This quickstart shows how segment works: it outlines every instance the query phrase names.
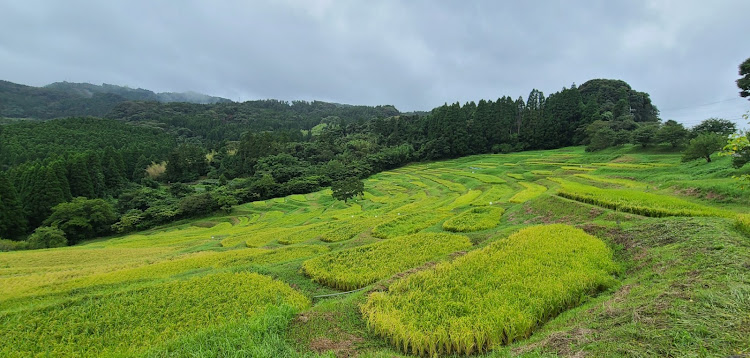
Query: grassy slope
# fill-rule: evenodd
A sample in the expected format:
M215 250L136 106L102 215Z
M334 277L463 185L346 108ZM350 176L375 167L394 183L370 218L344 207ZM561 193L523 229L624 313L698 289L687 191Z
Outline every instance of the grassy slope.
M82 298L101 298L220 271L253 271L281 280L309 297L337 292L310 280L301 271L302 262L317 255L381 241L371 235L371 228L402 216L440 210L447 219L469 209L475 200L507 210L496 228L468 233L475 250L531 224L561 222L575 225L607 241L627 267L618 288L602 294L548 322L529 339L491 352L488 356L544 356L565 355L618 356L723 356L750 351L750 247L750 240L735 229L731 218L646 218L569 200L554 195L559 184L545 177L558 177L604 188L628 188L615 181L593 181L574 174L633 180L641 184L633 189L664 195L674 195L698 204L747 214L750 190L739 190L726 157L707 163L698 161L679 165L679 155L627 147L590 154L579 148L460 158L451 161L420 164L377 175L365 181L369 197L346 205L332 201L327 191L297 197L238 206L230 216L214 217L124 237L95 241L72 248L0 254L0 318L18 311L31 315L51 307L62 307ZM169 342L151 342L135 355L168 356L251 356L352 355L379 357L401 356L368 329L359 312L370 290L385 290L393 280L431 266L432 262L371 285L369 289L348 295L313 299L313 307L301 313L287 307L251 315L246 319L191 331ZM220 246L222 241L235 245L247 240L275 253L263 257L237 261L232 251L250 249ZM321 242L320 223L330 224L331 233L364 222L352 239L329 243ZM524 189L520 181L540 184L549 190L524 203L510 203L509 199ZM197 251L214 251L220 260L188 265L181 272L179 263ZM175 267L175 272L136 276L131 272L149 272L142 268L157 264ZM443 220L425 228L424 232L442 232ZM293 230L303 225L318 229L307 234ZM295 236L291 246L279 242L293 231ZM122 280L96 281L105 276L127 277ZM487 200L479 194L500 193ZM583 172L571 167L596 169ZM320 246L321 250L309 250L310 245ZM505 174L518 174L519 180Z

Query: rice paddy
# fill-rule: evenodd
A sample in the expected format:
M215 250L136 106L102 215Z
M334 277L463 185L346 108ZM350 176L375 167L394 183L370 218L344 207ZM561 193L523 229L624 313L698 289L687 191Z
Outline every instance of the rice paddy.
M560 313L589 301L591 296L617 285L611 249L600 240L573 227L558 224L528 227L532 224L564 222L587 228L598 224L610 232L623 225L668 216L702 217L737 235L750 235L750 195L732 188L731 172L717 169L729 159L723 157L705 166L679 164L679 155L617 153L591 154L578 147L555 151L476 156L449 161L417 164L377 174L365 180L365 195L345 203L333 199L329 190L238 205L232 212L125 235L94 240L66 248L0 253L0 341L0 356L201 356L187 349L205 349L223 339L240 353L253 351L241 344L260 344L262 335L255 328L267 325L268 312L283 312L273 343L307 340L302 346L273 350L273 355L294 356L326 352L312 348L318 342L342 337L329 321L305 338L285 337L299 322L293 318L329 306L336 318L342 314L362 345L354 350L366 356L393 356L398 351L421 355L484 353L494 349L506 356L505 345L520 346L531 333L543 331ZM359 288L365 289L351 296L325 296ZM253 326L253 339L232 332L247 332ZM691 188L698 188L706 194L698 197ZM705 197L727 197L721 203ZM743 282L742 275L724 281ZM666 349L662 355L683 356ZM741 298L745 290L730 288ZM733 312L748 313L735 307Z
M618 269L612 259L612 251L600 240L573 227L558 224L526 228L481 250L474 251L452 262L440 264L431 269L419 272L391 285L388 292L376 292L370 295L362 310L370 327L390 340L395 347L416 355L455 354L470 354L529 336L536 327L566 308L578 305L584 296L616 284L612 274Z

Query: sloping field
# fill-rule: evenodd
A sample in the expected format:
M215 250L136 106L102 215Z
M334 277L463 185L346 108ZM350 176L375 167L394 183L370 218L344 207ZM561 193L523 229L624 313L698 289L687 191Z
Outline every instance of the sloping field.
M523 356L725 356L750 354L750 276L746 273L750 263L750 191L739 189L726 156L709 163L680 163L678 154L650 153L634 147L587 153L581 148L479 156L413 165L377 174L365 180L365 195L345 203L332 199L330 190L239 205L233 212L120 236L99 239L66 248L0 253L0 357L152 356L373 357L467 354L490 357ZM342 290L361 289L356 293L340 295Z

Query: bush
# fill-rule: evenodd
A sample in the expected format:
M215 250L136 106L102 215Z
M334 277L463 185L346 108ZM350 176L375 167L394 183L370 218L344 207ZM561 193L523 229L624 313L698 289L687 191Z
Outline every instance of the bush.
M40 249L43 248L51 248L67 246L68 242L64 231L56 227L44 226L36 229L29 237L27 241L30 248Z
M30 249L31 248L27 241L17 241L5 239L0 239L0 252L13 251Z
M185 197L180 201L178 206L180 214L186 217L202 215L214 212L218 210L222 206L211 193L203 193Z

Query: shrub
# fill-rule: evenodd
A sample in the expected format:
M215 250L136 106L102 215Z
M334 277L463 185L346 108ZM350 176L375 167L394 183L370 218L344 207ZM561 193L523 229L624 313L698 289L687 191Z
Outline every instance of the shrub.
M6 239L0 239L0 252L23 250L29 249L31 248L27 241L17 241Z
M578 305L588 295L614 285L616 281L611 275L617 268L612 259L612 252L601 240L571 226L558 224L526 228L481 250L474 251L460 258L408 276L392 284L387 292L373 292L361 309L369 327L379 334L388 338L398 348L417 355L468 354L479 352L529 336L535 328L565 309Z
M36 229L27 239L29 247L38 249L45 248L65 247L68 243L65 233L60 229L56 227L43 226Z

